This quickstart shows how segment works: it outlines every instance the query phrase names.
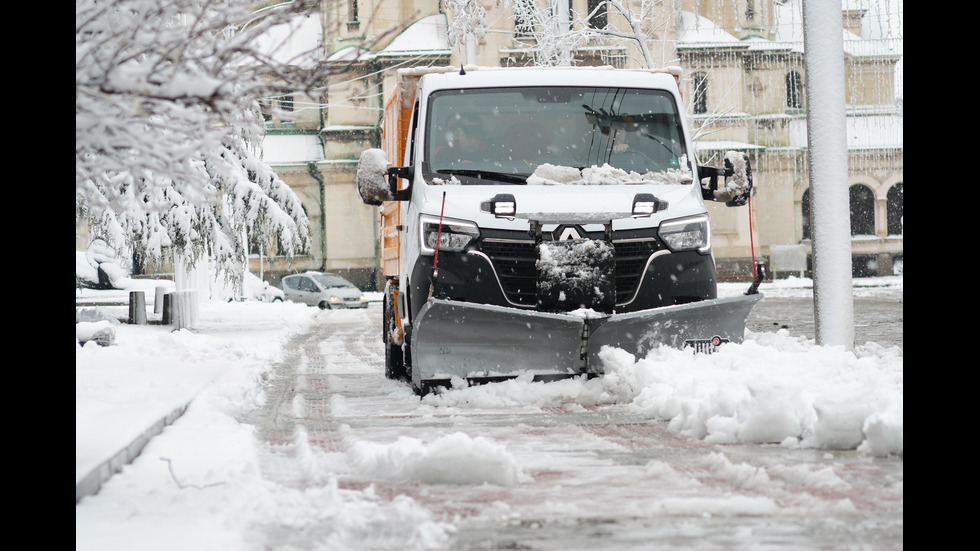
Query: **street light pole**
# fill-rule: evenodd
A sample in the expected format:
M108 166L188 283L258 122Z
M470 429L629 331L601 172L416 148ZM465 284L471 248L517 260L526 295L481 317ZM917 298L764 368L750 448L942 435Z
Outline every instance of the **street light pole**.
M849 194L848 189L848 156L846 138L846 124L845 75L843 45L842 9L840 0L803 0L803 11L807 109L808 163L810 188L813 259L815 329L817 344L854 348L854 332Z

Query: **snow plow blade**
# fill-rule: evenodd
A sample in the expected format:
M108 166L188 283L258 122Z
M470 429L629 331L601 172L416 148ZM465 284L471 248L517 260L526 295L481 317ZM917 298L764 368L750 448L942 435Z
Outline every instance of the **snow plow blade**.
M696 350L710 352L720 343L743 341L746 317L762 295L753 294L613 315L593 314L588 317L563 313L548 313L514 308L430 298L420 311L411 336L412 360L411 375L413 387L423 395L436 386L449 386L453 378L465 379L471 383L491 382L529 374L536 380L553 380L581 375L602 375L602 363L597 356L604 345L621 348L640 358L661 345L676 347L693 346Z
M744 337L745 323L751 310L764 295L752 294L696 302L613 315L606 318L591 331L588 345L589 365L601 365L598 355L603 345L620 348L629 352L639 359L645 357L648 352L662 345L675 348L692 347L697 351L712 352L718 345L728 342L741 343Z
M423 394L432 386L449 386L451 378L458 377L475 383L506 379L529 373L539 380L546 380L571 377L583 373L583 331L586 322L583 318L564 314L553 314L498 306L430 298L420 311L412 333L412 385Z

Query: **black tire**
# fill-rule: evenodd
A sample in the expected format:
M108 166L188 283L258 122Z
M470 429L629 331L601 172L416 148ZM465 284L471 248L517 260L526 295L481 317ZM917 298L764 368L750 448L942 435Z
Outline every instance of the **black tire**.
M391 342L391 335L395 327L395 320L393 298L390 292L386 291L383 304L383 328L382 333L383 343L385 350L385 376L389 379L406 379L407 376L402 348L401 346Z

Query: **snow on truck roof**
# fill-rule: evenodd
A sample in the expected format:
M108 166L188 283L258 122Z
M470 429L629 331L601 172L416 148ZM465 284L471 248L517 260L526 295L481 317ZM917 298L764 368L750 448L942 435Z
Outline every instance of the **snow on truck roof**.
M667 88L676 87L681 73L681 67L671 67L653 70L633 69L620 69L606 66L600 67L510 67L506 68L490 67L464 66L465 74L461 74L459 67L420 68L399 70L399 77L413 79L421 77L426 79L427 84L435 88L465 88L500 87L505 81L508 86L538 86L542 85L563 86L578 86L587 85ZM502 74L506 74L506 80L502 80Z

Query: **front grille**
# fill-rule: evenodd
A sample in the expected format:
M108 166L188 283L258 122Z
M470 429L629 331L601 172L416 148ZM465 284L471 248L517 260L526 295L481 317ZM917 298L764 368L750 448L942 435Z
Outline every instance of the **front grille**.
M537 271L535 265L538 255L535 244L530 241L483 240L480 244L480 250L490 258L507 298L513 303L526 306L533 306L537 303L536 288ZM649 238L618 242L614 242L616 256L615 260L616 302L622 304L629 301L634 295L649 257L661 247L656 239Z
M536 304L536 284L537 274L536 269L537 251L534 242L490 241L485 240L480 244L481 251L490 258L507 298L512 302L521 305L532 306Z
M616 304L622 304L630 301L634 295L650 256L659 249L658 243L654 238L634 241L614 242L616 253Z

